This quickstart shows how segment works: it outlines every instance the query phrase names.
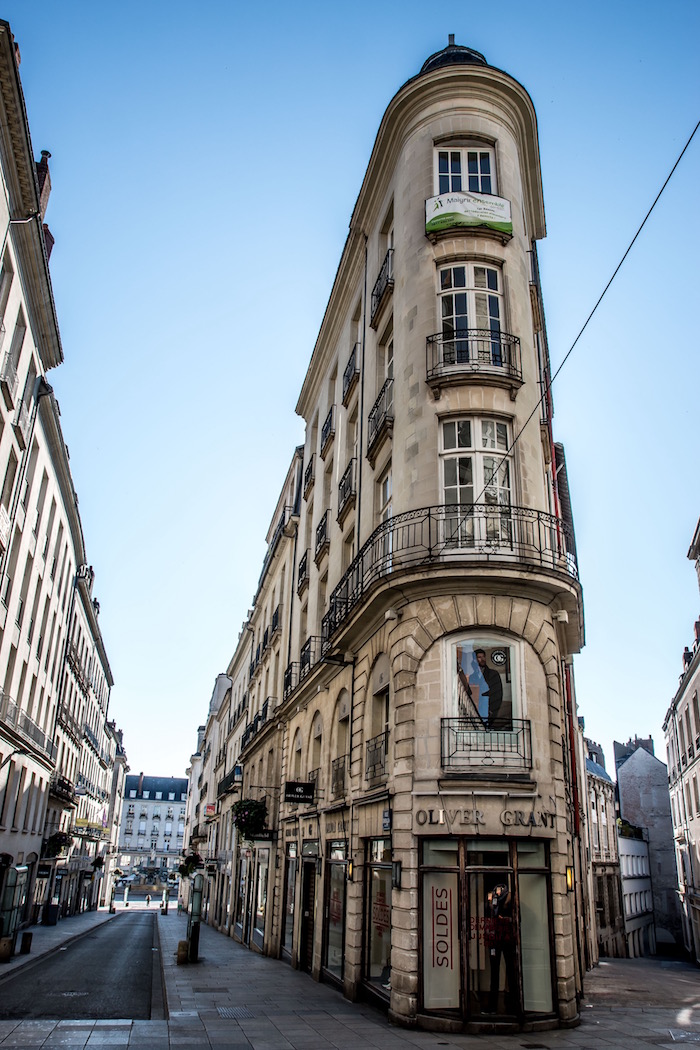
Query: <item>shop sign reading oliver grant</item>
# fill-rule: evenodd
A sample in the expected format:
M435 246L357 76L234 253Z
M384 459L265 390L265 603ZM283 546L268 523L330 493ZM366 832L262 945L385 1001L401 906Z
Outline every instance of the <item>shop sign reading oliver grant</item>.
M500 801L495 807L493 801L484 799L482 804L446 806L438 802L433 805L427 800L414 814L414 829L416 833L443 834L483 833L494 834L531 834L535 832L545 836L553 836L555 832L556 813L530 806L524 807L506 801L505 807Z

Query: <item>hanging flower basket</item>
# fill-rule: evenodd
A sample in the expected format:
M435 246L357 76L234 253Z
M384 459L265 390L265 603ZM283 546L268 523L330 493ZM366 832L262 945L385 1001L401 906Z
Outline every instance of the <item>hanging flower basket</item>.
M71 843L72 839L66 832L55 832L46 841L43 852L43 855L48 858L53 858L63 856L65 851Z
M267 805L265 800L242 799L234 803L232 810L232 820L242 838L248 841L260 835L266 826L267 818Z
M203 860L200 854L195 851L186 856L183 862L179 867L179 872L182 877L190 878L196 869L203 866Z

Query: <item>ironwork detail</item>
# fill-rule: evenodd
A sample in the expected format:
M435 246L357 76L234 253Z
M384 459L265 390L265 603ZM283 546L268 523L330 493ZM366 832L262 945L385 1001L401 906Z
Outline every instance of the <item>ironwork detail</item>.
M438 563L459 566L492 562L530 565L578 579L573 531L563 520L532 508L489 504L445 505L418 509L394 516L378 526L362 547L331 594L328 611L321 622L324 644L328 649L332 637L355 609L378 583L399 573Z
M393 289L394 284L393 269L393 259L394 249L389 249L384 259L378 276L371 294L371 314L370 327L375 328L377 319L385 300Z
M531 768L532 764L530 721L517 719L501 720L497 719L491 723L486 723L477 717L441 718L441 760L443 770L453 772L483 770L489 768L525 770Z
M368 420L367 455L373 466L375 456L385 435L393 428L394 417L393 408L393 377L386 380L369 414Z
M456 331L450 334L438 333L427 337L426 360L427 382L470 376L480 372L504 375L518 383L522 383L522 374L519 338L506 332L471 328Z
M388 732L386 730L366 742L365 780L374 780L385 775L386 769L386 761L388 746Z

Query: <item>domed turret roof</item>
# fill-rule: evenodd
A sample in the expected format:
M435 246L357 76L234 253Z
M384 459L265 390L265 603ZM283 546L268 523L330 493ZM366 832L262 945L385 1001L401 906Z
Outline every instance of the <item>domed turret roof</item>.
M457 64L470 64L487 65L485 57L480 53L470 48L454 44L454 35L450 33L448 46L442 50L433 54L423 63L419 76L445 66Z

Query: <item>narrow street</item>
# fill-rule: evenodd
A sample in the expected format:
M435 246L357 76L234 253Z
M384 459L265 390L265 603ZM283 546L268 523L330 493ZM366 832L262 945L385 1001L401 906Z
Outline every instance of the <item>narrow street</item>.
M87 1019L91 1018L145 1020L163 1018L161 971L156 914L144 911L123 914L21 970L2 983L0 994L0 1019Z

